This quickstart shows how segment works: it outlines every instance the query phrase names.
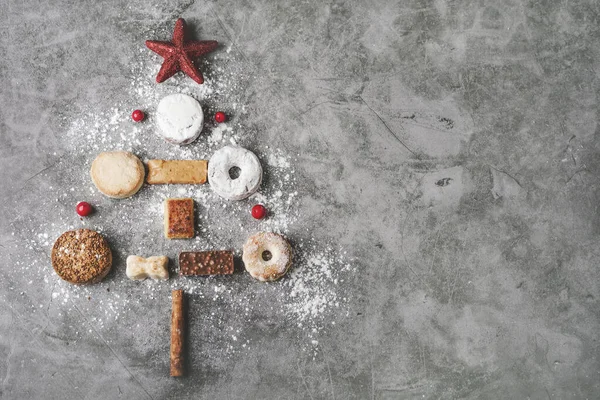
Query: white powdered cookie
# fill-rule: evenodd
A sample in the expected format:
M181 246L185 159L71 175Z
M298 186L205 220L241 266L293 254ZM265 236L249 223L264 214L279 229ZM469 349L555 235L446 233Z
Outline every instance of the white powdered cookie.
M157 133L168 142L181 145L185 145L191 143L199 136L203 126L204 115L200 104L193 97L183 94L173 94L165 97L159 102L156 113L157 122L159 129Z
M143 280L149 277L154 280L165 280L169 278L169 272L167 267L168 263L168 258L165 256L154 256L146 258L134 255L129 255L126 261L126 274L129 279L134 280Z
M255 154L248 150L240 147L226 146L214 153L209 162L208 167L208 177L210 186L217 194L226 199L231 200L241 200L247 198L258 190L262 181L262 168L259 160ZM239 176L233 176L233 171L236 167L239 172Z
M145 171L144 166L140 160L132 153L125 151L114 151L100 153L93 162L90 171L91 178L98 190L107 196L114 198L126 198L132 196L140 189L144 182Z

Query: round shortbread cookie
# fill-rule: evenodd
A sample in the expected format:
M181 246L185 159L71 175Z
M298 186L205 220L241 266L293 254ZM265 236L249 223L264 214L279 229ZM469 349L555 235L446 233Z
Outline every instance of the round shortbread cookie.
M130 152L123 151L101 152L93 162L91 167L90 174L93 182L100 192L112 198L126 198L135 194L142 186L144 182L145 172L144 166L140 160Z
M225 146L214 153L209 162L208 167L208 178L210 186L217 194L226 199L231 200L241 200L247 198L258 190L262 181L262 168L259 160L255 154L248 150L240 147L230 146ZM236 167L239 172L239 177L232 176L232 172Z
M159 102L156 113L157 122L159 129L157 133L168 142L181 145L185 145L194 141L200 134L202 130L204 118L203 111L198 101L190 96L183 94L173 94L165 97Z
M112 253L105 239L98 233L92 230L84 229L64 232L54 243L51 255L52 265L59 277L66 281L74 284L95 283L100 281L107 275L111 268L112 262Z
M270 232L260 232L250 237L244 245L242 258L246 269L250 274L254 278L261 281L275 281L282 277L288 270L292 263L292 249L288 241L281 235Z

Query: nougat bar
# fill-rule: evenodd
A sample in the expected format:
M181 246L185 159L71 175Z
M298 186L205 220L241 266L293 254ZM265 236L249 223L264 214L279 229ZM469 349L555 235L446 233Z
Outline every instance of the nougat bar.
M233 251L202 251L200 252L181 252L179 256L180 275L216 275L233 274L234 270L234 266Z

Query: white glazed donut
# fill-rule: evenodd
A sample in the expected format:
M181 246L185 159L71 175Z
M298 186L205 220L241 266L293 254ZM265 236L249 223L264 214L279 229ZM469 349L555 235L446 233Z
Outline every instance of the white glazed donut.
M214 153L209 162L208 167L208 178L210 186L217 194L226 199L231 200L241 200L248 197L257 191L262 181L262 168L260 162L255 154L248 150L240 147L226 146ZM239 168L241 174L236 178L232 178L230 174L230 170L235 167Z
M243 254L242 258L246 269L253 278L264 282L277 280L283 276L288 270L292 262L292 250L290 245L284 237L278 234L270 232L262 232L252 235L243 246ZM270 253L271 258L266 260L268 254L266 252Z
M203 126L204 115L200 104L193 97L183 94L173 94L165 97L159 102L156 113L159 130L158 134L168 142L176 144L185 145L191 143L199 136Z

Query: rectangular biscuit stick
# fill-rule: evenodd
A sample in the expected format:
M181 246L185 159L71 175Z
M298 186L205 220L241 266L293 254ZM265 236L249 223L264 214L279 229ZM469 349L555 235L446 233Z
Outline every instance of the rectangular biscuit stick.
M183 354L184 340L184 309L183 304L184 300L183 295L183 290L172 290L172 305L171 328L170 362L170 375L173 377L178 377L184 375L184 358Z
M148 184L204 184L207 180L207 172L208 160L150 160L147 162L148 172L146 179Z
M164 213L164 221L165 237L169 239L176 239L193 238L195 230L194 221L194 203L192 198L171 198L165 200Z
M226 275L233 274L234 270L234 266L233 251L204 251L202 252L181 252L179 256L180 275Z

